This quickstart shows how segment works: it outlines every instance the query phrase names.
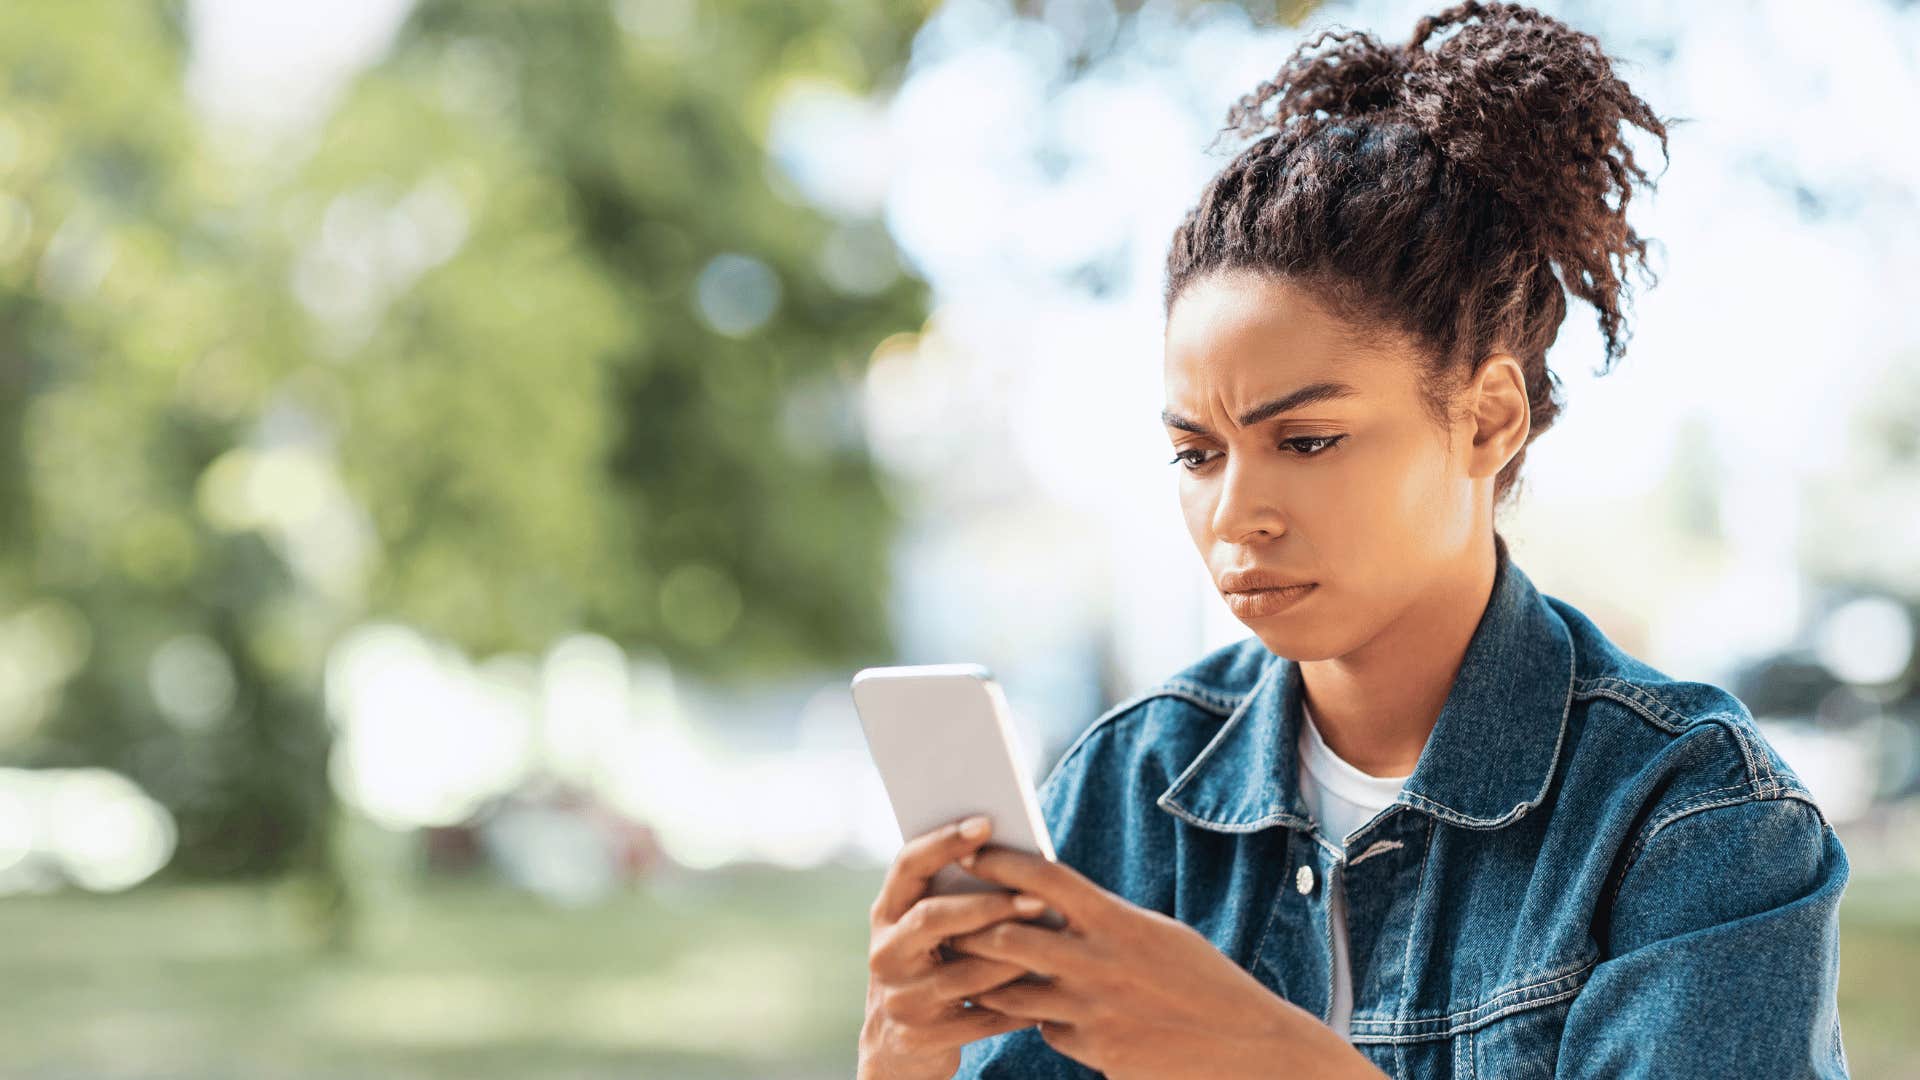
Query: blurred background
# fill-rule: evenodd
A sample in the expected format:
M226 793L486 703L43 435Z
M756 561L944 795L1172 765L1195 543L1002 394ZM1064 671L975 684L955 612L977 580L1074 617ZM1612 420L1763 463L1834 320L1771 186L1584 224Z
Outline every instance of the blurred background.
M556 0L551 2L102 2L0 6L0 1074L29 1077L848 1076L863 1008L867 907L900 840L845 689L860 665L972 660L1006 685L1035 779L1100 711L1245 632L1216 599L1180 523L1159 420L1160 272L1170 230L1236 144L1208 150L1226 109L1312 31L1337 22L1399 42L1434 4L1035 0ZM1661 669L1733 687L1816 795L1854 861L1843 913L1842 1018L1856 1076L1920 1076L1920 691L1914 656L1920 565L1920 142L1900 136L1920 88L1920 5L1892 0L1708 8L1636 2L1543 4L1601 41L1672 130L1672 167L1632 207L1662 281L1639 295L1627 361L1602 380L1592 311L1576 306L1550 358L1566 383L1567 414L1530 452L1523 493L1501 525L1530 576Z

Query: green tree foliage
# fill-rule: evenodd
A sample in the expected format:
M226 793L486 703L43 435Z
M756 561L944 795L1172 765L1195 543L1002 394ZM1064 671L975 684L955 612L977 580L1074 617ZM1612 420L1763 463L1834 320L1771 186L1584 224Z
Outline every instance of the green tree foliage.
M0 750L9 760L38 765L105 765L129 774L174 812L183 839L174 866L185 873L258 874L323 863L327 728L318 721L318 651L300 640L299 594L285 564L259 534L219 529L200 511L201 480L220 455L245 438L268 388L289 366L266 347L279 316L273 298L251 281L257 260L236 224L230 189L195 156L197 132L180 87L186 51L177 9L137 5L8 5L0 19L0 367L0 497L4 498L4 552L0 556L0 633L6 658L0 701Z
M423 3L384 59L358 79L309 145L266 160L223 152L188 110L182 86L187 47L177 6L32 4L0 10L0 645L0 761L33 766L100 764L125 772L171 809L181 829L173 873L254 876L304 869L323 912L340 913L341 883L328 857L330 732L321 695L326 650L345 628L371 617L400 618L476 653L536 648L583 627L714 677L750 677L883 655L889 509L867 456L854 407L866 359L879 339L924 320L924 288L907 276L850 291L828 283L820 253L842 223L792 197L763 152L770 105L783 80L804 73L863 93L893 77L921 11L907 4L730 2L691 7L637 3Z
M837 223L786 195L764 152L769 105L783 81L804 74L864 92L898 64L920 14L900 4L713 3L675 13L647 5L428 2L418 9L388 61L368 76L336 119L306 181L317 220L348 196L396 206L423 190L449 193L469 225L459 253L398 296L352 362L329 370L352 411L355 435L341 446L354 490L363 493L384 553L371 594L382 608L479 650L525 647L580 625L662 651L680 666L730 678L883 654L885 568L890 515L857 427L857 394L867 355L886 334L921 324L925 288L904 275L878 293L847 295L823 278L819 257ZM727 305L763 308L728 323Z

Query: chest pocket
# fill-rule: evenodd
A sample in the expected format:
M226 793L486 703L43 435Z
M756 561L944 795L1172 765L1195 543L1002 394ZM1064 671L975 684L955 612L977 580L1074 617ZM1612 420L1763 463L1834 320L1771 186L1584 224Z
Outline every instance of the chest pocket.
M1355 1018L1349 1039L1391 1074L1413 1080L1492 1078L1503 1080L1550 1080L1554 1076L1561 1033L1573 1000L1587 980L1596 961L1590 958L1578 964L1523 978L1471 1005L1442 1016L1392 1020Z

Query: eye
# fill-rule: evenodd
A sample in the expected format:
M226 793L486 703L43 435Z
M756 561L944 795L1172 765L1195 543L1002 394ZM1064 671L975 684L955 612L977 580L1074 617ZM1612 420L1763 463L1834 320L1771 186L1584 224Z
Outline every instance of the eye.
M1283 440L1282 445L1292 448L1293 452L1304 457L1318 456L1345 438L1344 434L1330 436L1313 436L1299 437Z
M1178 451L1168 463L1180 463L1189 471L1196 471L1212 459L1203 455L1216 452L1196 448Z

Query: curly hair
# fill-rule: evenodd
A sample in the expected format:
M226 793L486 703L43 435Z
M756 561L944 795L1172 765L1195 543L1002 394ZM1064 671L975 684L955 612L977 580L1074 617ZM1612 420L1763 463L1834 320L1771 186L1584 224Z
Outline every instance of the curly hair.
M1370 34L1336 27L1302 43L1276 74L1234 104L1221 135L1259 136L1212 179L1174 232L1167 261L1165 309L1198 277L1222 270L1256 270L1294 283L1369 340L1388 330L1422 346L1425 404L1444 426L1453 396L1488 353L1504 350L1518 359L1527 378L1532 440L1549 428L1561 410L1560 382L1544 359L1567 312L1566 291L1594 305L1606 343L1603 375L1625 354L1628 262L1635 261L1649 286L1658 281L1646 264L1646 243L1624 219L1634 184L1653 186L1623 138L1623 122L1657 135L1665 158L1668 126L1618 78L1596 38L1524 5L1468 0L1420 20L1406 45L1386 46ZM1496 506L1511 492L1525 456L1524 446L1496 477ZM1437 32L1457 26L1456 33L1428 49Z

